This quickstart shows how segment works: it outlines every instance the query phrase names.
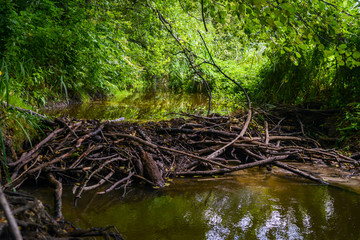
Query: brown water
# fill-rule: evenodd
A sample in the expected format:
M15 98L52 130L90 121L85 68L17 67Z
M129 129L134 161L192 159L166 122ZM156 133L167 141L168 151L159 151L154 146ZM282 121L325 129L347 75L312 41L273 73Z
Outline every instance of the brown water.
M72 117L80 119L103 119L110 120L117 119L122 117L126 120L159 120L174 117L173 113L188 112L206 112L208 98L202 94L176 93L164 91L146 91L148 92L132 93L123 93L123 96L111 98L106 100L73 104L63 107L50 108L40 111L44 114L51 116L55 116Z
M240 239L360 239L360 195L355 193L331 187L311 183L297 179L281 177L262 172L256 169L243 172L237 176L228 176L222 179L206 178L178 179L169 187L159 190L155 190L147 188L130 188L126 197L122 198L123 191L113 192L107 195L97 195L93 192L84 194L77 207L73 206L73 196L67 187L64 197L64 214L67 219L82 227L103 226L111 225L116 227L127 240L150 239ZM47 202L52 202L48 190L43 189L36 192Z

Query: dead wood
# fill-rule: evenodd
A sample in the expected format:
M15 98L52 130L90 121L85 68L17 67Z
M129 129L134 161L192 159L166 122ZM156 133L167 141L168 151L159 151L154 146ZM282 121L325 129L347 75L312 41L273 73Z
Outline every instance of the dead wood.
M63 218L62 209L62 193L63 189L62 187L62 183L56 179L52 173L50 173L48 174L49 182L53 185L55 189L54 194L54 216L56 220L60 220Z
M352 173L359 170L360 154L356 153L349 157L333 149L320 148L317 139L308 138L305 120L299 125L299 116L274 117L271 113L257 119L257 112L250 109L247 113L231 116L203 116L184 114L187 118L179 118L168 121L141 123L117 122L86 120L70 120L64 118L58 121L60 128L48 132L48 135L33 148L21 154L18 160L9 164L9 170L11 174L12 184L4 184L7 190L11 187L18 188L29 179L44 180L52 183L55 188L55 217L61 220L61 192L62 184L72 184L75 202L80 200L83 192L92 190L99 194L106 194L112 191L121 190L124 197L130 185L140 182L145 183L153 187L163 187L169 184L168 179L180 176L206 176L230 174L248 168L273 165L323 185L328 183L314 174L293 167L286 162L292 161L308 164L326 164L333 167L339 167ZM97 236L122 239L118 233L102 229L97 231L87 230L58 231L63 225L41 211L46 222L30 222L26 220L17 221L18 226L27 226L22 229L31 229L46 236L50 236L43 224L54 227L52 238L64 239ZM15 217L39 207L34 199L21 205L12 207ZM7 236L8 225L0 223L0 237ZM263 121L264 127L258 123Z
M297 169L289 165L283 163L277 162L273 162L274 165L289 171L306 178L312 181L314 181L323 184L328 185L328 183L323 180L324 179L318 178L299 169Z
M31 110L25 109L15 106L12 105L7 103L8 102L2 101L1 102L5 107L6 108L11 108L21 112L25 112L31 115L37 116L50 125L54 126L55 124L54 122L49 120L46 116L43 115L38 113Z
M76 146L77 148L80 147L81 143L88 138L96 135L103 129L104 125L103 124L93 132L89 133L77 140Z
M139 146L137 147L140 149L141 155L142 164L144 167L144 174L146 174L149 178L149 180L153 182L156 185L162 187L165 185L164 180L156 163L153 159L151 155L147 152L145 152L143 148Z
M261 120L257 119L257 112L251 113L257 122L249 120L249 113L230 116L202 116L186 114L187 119L180 118L167 121L137 124L123 121L119 122L102 122L91 120L76 120L62 119L58 121L62 128L49 132L47 137L33 148L22 154L19 160L10 164L10 170L12 174L13 186L18 188L24 182L29 179L46 179L52 175L58 182L61 177L63 183L74 184L74 197L79 200L84 191L94 190L100 194L104 194L117 189L122 189L126 194L126 188L132 184L140 181L145 182L153 186L166 186L166 179L182 175L187 176L200 175L204 176L226 174L252 167L273 164L299 175L325 185L327 183L309 173L293 168L283 161L294 161L317 164L322 161L331 166L336 166L353 171L358 169L359 159L355 153L351 158L331 149L323 149L316 144L317 140L303 136L306 131L306 124L299 125L298 117L274 117L270 114ZM257 123L261 121L265 123L263 128ZM107 183L106 190L98 190ZM7 183L6 188L11 187Z
M9 213L14 216L13 220L3 221L0 222L0 239L61 239L65 240L76 239L89 239L90 236L97 236L107 240L110 239L119 240L123 238L117 230L110 227L104 228L80 229L75 227L66 221L58 221L49 214L42 202L30 195L19 192L3 192L1 188L0 189L0 204L4 203L1 200L6 200L7 206L5 211L0 211L0 219L4 219Z
M284 156L273 157L254 162L250 163L244 164L239 165L230 169L223 168L221 169L211 170L205 171L201 171L181 172L177 172L178 175L204 175L209 176L213 175L222 174L228 173L245 169L263 165L266 164L279 160L283 160L287 158L288 156L286 155Z
M23 239L21 233L20 233L18 225L12 211L3 191L1 185L0 186L0 205L4 212L4 214L9 224L9 229L13 239L17 240L21 240Z

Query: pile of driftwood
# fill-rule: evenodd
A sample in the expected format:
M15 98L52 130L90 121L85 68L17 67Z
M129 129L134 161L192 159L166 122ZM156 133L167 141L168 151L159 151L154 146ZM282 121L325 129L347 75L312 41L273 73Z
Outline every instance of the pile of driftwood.
M250 167L275 165L312 180L325 184L323 180L311 174L292 167L284 162L293 161L300 161L306 163L322 163L354 170L360 164L357 160L333 150L322 149L317 141L306 136L303 125L298 120L273 117L254 117L250 123L246 121L246 114L241 114L237 116L217 116L207 117L185 114L187 119L181 118L159 122L137 123L110 121L55 119L59 126L33 148L23 154L15 161L9 163L12 183L12 187L18 188L29 178L34 179L47 178L61 194L61 183L74 184L73 192L76 199L80 198L84 191L95 190L98 195L121 189L125 195L127 187L132 183L142 181L156 187L162 187L166 185L168 179L181 175L205 175L209 176L229 173ZM244 132L246 123L250 126ZM56 216L61 217L60 211ZM10 188L9 183L5 187Z

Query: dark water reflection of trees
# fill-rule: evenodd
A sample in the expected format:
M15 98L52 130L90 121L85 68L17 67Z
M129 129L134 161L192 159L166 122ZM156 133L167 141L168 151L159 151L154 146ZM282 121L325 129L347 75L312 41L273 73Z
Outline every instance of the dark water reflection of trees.
M168 116L172 113L178 113L182 111L187 112L204 111L207 105L207 97L201 94L176 93L170 92L146 92L142 93L133 93L121 98L112 98L102 101L94 101L77 104L72 104L66 107L47 109L42 112L51 116L59 116L72 117L80 119L104 119L111 120L123 117L127 120L159 120L172 116Z
M121 193L113 193L107 196L99 196L91 194L86 195L81 199L77 208L72 207L72 194L66 195L65 214L69 219L84 227L114 225L122 232L127 239L292 239L359 239L360 231L358 227L360 223L360 196L351 192L314 184L303 183L271 177L265 180L235 178L231 180L211 181L181 180L167 189L154 191L135 189L129 193L125 199L121 199Z

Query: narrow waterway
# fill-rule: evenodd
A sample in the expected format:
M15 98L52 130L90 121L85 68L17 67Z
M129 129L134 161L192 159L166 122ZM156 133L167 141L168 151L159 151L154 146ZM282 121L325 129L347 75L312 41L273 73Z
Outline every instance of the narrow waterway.
M98 195L93 192L86 193L78 202L77 208L73 204L73 196L70 188L65 188L64 203L64 214L67 219L82 227L103 226L115 226L128 240L177 239L262 239L360 239L360 195L355 193L331 187L311 183L294 178L287 178L270 174L262 170L255 169L241 172L234 176L228 176L220 179L208 178L176 179L172 185L159 191L142 187L129 188L126 197L122 198L123 190L116 191L106 195ZM50 189L38 188L35 193L46 202L51 202Z
M112 120L121 118L121 119L133 121L160 120L177 117L173 113L188 112L206 112L206 108L208 99L204 94L176 93L169 91L145 91L147 92L122 93L122 96L118 97L114 97L104 100L71 104L67 106L53 108L49 108L42 110L42 113L50 116L63 117L73 117L79 119L101 119Z
M82 228L97 226L115 226L127 240L168 239L190 240L205 239L327 239L360 239L360 194L338 188L315 184L302 179L272 173L259 168L239 172L234 175L221 178L177 178L170 186L163 189L152 189L147 186L127 187L127 194L123 198L123 189L104 195L98 195L94 192L86 192L74 207L74 196L71 192L71 186L64 186L64 217ZM63 108L49 109L45 111L48 115L72 117L86 119L116 119L123 117L127 120L158 120L174 117L171 113L183 111L205 111L207 98L201 95L193 94L151 93L130 94L120 100L118 99L77 104ZM51 189L43 188L34 189L32 186L28 189L48 204L52 203Z

